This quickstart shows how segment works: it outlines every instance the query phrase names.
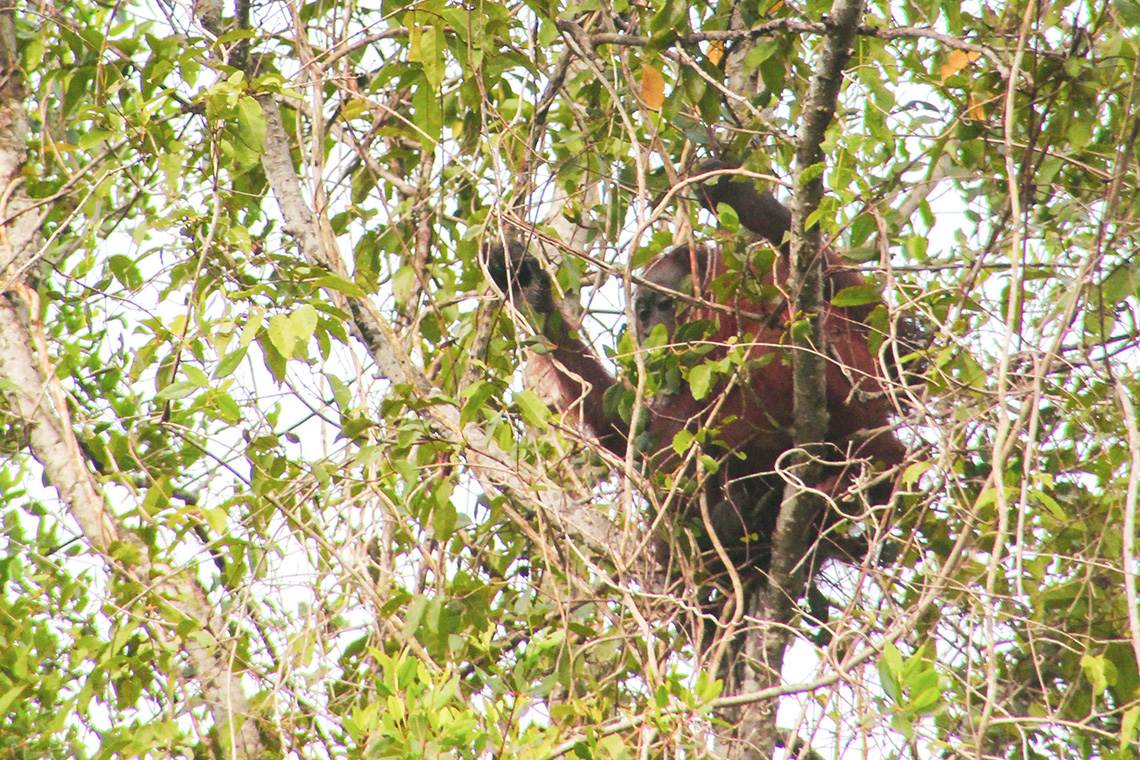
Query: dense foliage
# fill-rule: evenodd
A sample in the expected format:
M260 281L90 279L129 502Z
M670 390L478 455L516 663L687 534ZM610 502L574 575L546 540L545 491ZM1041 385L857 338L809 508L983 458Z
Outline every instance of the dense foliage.
M748 758L749 748L725 743L750 704L776 723L786 745L832 757L1136 757L1140 690L1135 524L1140 451L1133 404L1140 381L1139 5L1134 2L874 2L864 7L818 166L796 166L836 10L826 3L649 0L405 2L0 3L4 80L1 90L0 500L5 555L0 562L0 757L701 757L717 748ZM826 194L809 221L882 289L889 308L927 326L931 341L923 383L899 392L899 431L912 449L894 505L841 526L873 540L866 563L827 565L784 628L749 612L718 622L703 614L699 568L665 584L653 563L652 533L681 531L667 512L652 526L658 493L634 466L605 461L582 427L545 404L553 390L533 327L488 287L478 254L485 239L527 237L568 299L589 311L582 330L633 380L623 402L632 413L671 371L700 383L738 368L656 350L639 356L625 324L631 270L689 234L743 258L749 238L701 211L683 182L700 158L731 157L793 204L804 177L822 177ZM774 673L753 659L755 678L728 679L723 660L758 655L740 643L770 627L782 630Z

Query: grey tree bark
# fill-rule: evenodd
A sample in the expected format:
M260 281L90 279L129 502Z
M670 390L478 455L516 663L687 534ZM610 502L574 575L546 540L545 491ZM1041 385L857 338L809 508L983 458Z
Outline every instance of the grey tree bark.
M31 455L41 464L48 479L79 526L91 550L104 556L109 572L121 574L147 590L148 600L163 627L173 631L191 620L194 626L180 641L228 758L252 760L265 756L257 721L252 719L239 672L235 671L224 623L196 579L187 571L150 560L147 546L116 518L79 448L61 386L52 369L42 326L40 303L32 275L42 253L43 240L37 206L24 190L21 173L26 157L27 118L23 103L25 90L15 35L15 2L0 0L0 181L3 185L0 213L0 379L6 381L5 397L9 410L22 423Z
M824 506L810 488L821 479L817 466L812 463L811 450L825 439L828 423L822 325L817 316L824 304L821 241L818 226L806 226L806 221L818 208L823 196L821 164L826 160L821 147L827 128L833 118L845 68L863 12L863 0L836 0L826 25L819 60L799 122L794 180L790 292L796 293L796 318L810 318L810 330L795 336L792 345L794 409L793 439L797 447L791 462L806 489L788 483L773 540L769 585L752 596L748 611L752 624L745 628L735 669L737 694L756 693L779 684L786 649L791 640L797 600L803 593L806 569L802 560L806 554L811 516ZM777 699L758 699L740 705L739 713L720 738L729 758L773 758L776 746L798 743L783 736L776 724Z

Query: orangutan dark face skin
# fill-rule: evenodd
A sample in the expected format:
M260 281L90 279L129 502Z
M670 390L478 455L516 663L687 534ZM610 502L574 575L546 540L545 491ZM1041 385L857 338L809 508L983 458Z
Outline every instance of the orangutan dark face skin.
M664 325L668 335L672 336L676 327L678 304L671 292L677 292L689 296L695 295L692 287L693 279L687 266L676 257L666 254L659 258L648 267L642 276L646 284L639 286L634 292L634 313L636 321L636 333L640 341L644 341L656 325Z

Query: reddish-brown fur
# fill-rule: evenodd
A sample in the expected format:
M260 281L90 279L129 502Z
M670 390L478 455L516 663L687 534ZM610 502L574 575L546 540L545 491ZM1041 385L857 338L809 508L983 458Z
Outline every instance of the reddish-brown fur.
M778 458L792 446L791 430L793 409L791 362L784 324L791 316L785 301L764 305L740 299L724 304L730 311L695 306L685 313L686 320L718 320L718 329L710 341L717 346L708 356L709 361L725 356L730 339L747 346L747 360L757 362L767 355L774 355L746 382L735 383L722 403L717 392L697 401L686 388L673 396L655 400L650 409L649 431L652 439L663 451L670 451L674 435L688 425L708 426L730 418L736 419L723 427L718 437L729 449L743 453L750 474L774 470ZM889 427L890 403L882 385L879 363L868 347L868 327L844 310L827 305L822 313L827 371L828 441L844 453L890 465L901 463L905 450ZM646 280L655 268L679 266L690 269L690 249L677 247L647 269ZM722 258L716 253L709 256L709 272L699 273L692 281L708 283L726 273ZM589 360L576 364L603 385L613 384L591 353ZM775 273L753 274L761 284L786 281L787 262L779 256ZM839 289L863 284L855 273L832 269L831 274ZM623 455L623 442L610 437L606 446ZM565 356L572 371L579 354ZM709 409L718 406L714 419L707 419ZM607 419L598 423L613 427L613 421Z
M731 338L746 348L750 371L697 401L686 385L674 394L650 400L647 411L647 430L652 449L643 456L652 471L675 469L679 460L672 443L678 431L718 428L715 447L705 449L724 464L705 484L717 536L725 543L756 534L766 543L778 512L770 497L782 482L771 478L781 456L792 447L793 383L786 328L791 316L787 297L759 304L740 295L710 308L711 282L729 273L720 254L680 247L662 255L646 269L638 294L637 314L649 320L636 330L643 339L654 324L665 324L670 336L677 325L698 319L718 322L708 360L724 358ZM835 463L819 488L837 498L853 483L857 468L848 463L867 461L883 468L900 464L906 451L890 427L891 404L884 390L880 365L868 347L869 329L864 320L874 305L845 309L825 304L821 313L827 363L828 460ZM629 434L628 422L607 411L601 399L617 381L553 308L547 277L518 244L511 245L508 259L500 247L490 252L489 269L504 290L514 277L514 288L537 311L549 314L544 331L550 343L562 395L606 450L624 458ZM745 273L759 284L786 288L789 270L785 238L791 214L767 193L758 193L750 183L721 180L703 186L706 204L726 203L734 208L743 225L779 248L771 270ZM825 267L829 294L864 283L860 275L841 269L829 252ZM869 491L868 503L884 504L890 497L890 486ZM766 565L767 544L746 552L753 564ZM680 310L661 287L693 298ZM821 518L820 528L833 520Z

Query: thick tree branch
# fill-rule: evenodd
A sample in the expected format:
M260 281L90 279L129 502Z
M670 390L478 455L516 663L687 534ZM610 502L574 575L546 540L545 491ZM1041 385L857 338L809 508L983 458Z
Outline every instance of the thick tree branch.
M27 122L23 104L24 82L15 40L15 14L13 0L0 0L0 184L0 234L0 285L4 286L22 276L38 249L37 241L38 219L36 214L25 212L34 205L23 189L22 169L25 161Z
M825 305L820 231L818 225L807 225L807 219L818 209L823 196L822 164L826 158L821 145L835 112L838 95L863 6L861 0L835 0L818 67L810 87L800 121L794 174L795 194L792 223L791 266L791 291L795 294L797 319L806 319L810 329L793 332L794 421L793 440L808 456L798 455L799 464L808 466L802 477L809 488L818 480L817 468L809 465L811 449L826 438L828 411L826 407L826 362L822 321L818 316ZM825 507L820 496L795 487L781 510L774 540L772 571L773 587L787 592L774 595L776 620L787 623L804 574L805 539L812 516Z
M36 215L15 213L32 205L19 177L26 157L27 120L23 105L24 92L15 39L15 9L12 0L0 0L0 180L3 184L4 209L0 214L0 262L6 267L0 297L0 380L5 381L5 396L9 412L22 423L32 456L38 461L92 550L105 556L110 567L149 589L148 603L161 611L163 625L172 630L191 620L196 626L180 638L219 736L234 760L254 760L264 755L256 721L250 719L249 705L241 685L241 675L233 670L223 622L198 582L188 572L152 561L148 547L110 513L102 491L85 464L71 426L62 389L50 366L39 320L39 298L23 277L23 266L38 253L43 243Z
M820 232L817 225L807 226L806 221L818 208L823 195L821 144L834 115L843 73L862 13L862 0L835 0L827 27L819 62L802 112L797 140L791 250L791 292L795 294L796 319L803 322L793 330L792 351L794 414L793 437L797 449L790 454L801 485L788 484L773 538L769 585L752 606L767 624L748 632L741 650L751 655L741 668L740 693L759 692L779 682L785 650L789 639L796 600L801 595L806 571L807 539L814 516L827 507L820 495L811 489L821 475L812 450L825 440L828 422L826 375L821 309L825 306ZM746 703L731 738L730 756L736 758L770 758L783 738L776 726L776 699Z
M72 430L58 410L65 410L57 380L42 369L45 346L42 341L34 341L14 291L0 296L0 378L8 382L7 402L24 426L32 452L93 550L105 556L111 567L148 588L151 604L163 610L164 626L174 629L191 619L197 625L180 641L193 669L216 728L226 745L232 747L232 758L253 760L264 756L256 720L250 720L249 704L241 685L241 674L232 670L224 621L216 612L199 583L188 572L150 561L148 547L110 513L102 492L85 466ZM38 342L39 364L31 345ZM19 291L30 297L32 292L22 285ZM122 551L124 545L131 547L132 551Z
M423 406L421 413L432 423L436 433L463 452L475 476L486 490L502 492L551 518L556 528L579 539L593 551L616 556L620 531L589 503L577 503L561 489L535 490L534 484L548 481L545 473L520 461L500 448L475 424L461 425L459 409L433 385L407 355L393 329L370 301L331 292L331 296L351 313L358 336L385 376L394 383L409 385L420 399L434 401ZM267 126L262 162L268 182L285 220L284 229L298 241L306 258L311 263L351 280L331 233L319 234L328 228L327 223L317 218L302 194L300 183L292 162L291 149L276 100L267 95L259 97Z

